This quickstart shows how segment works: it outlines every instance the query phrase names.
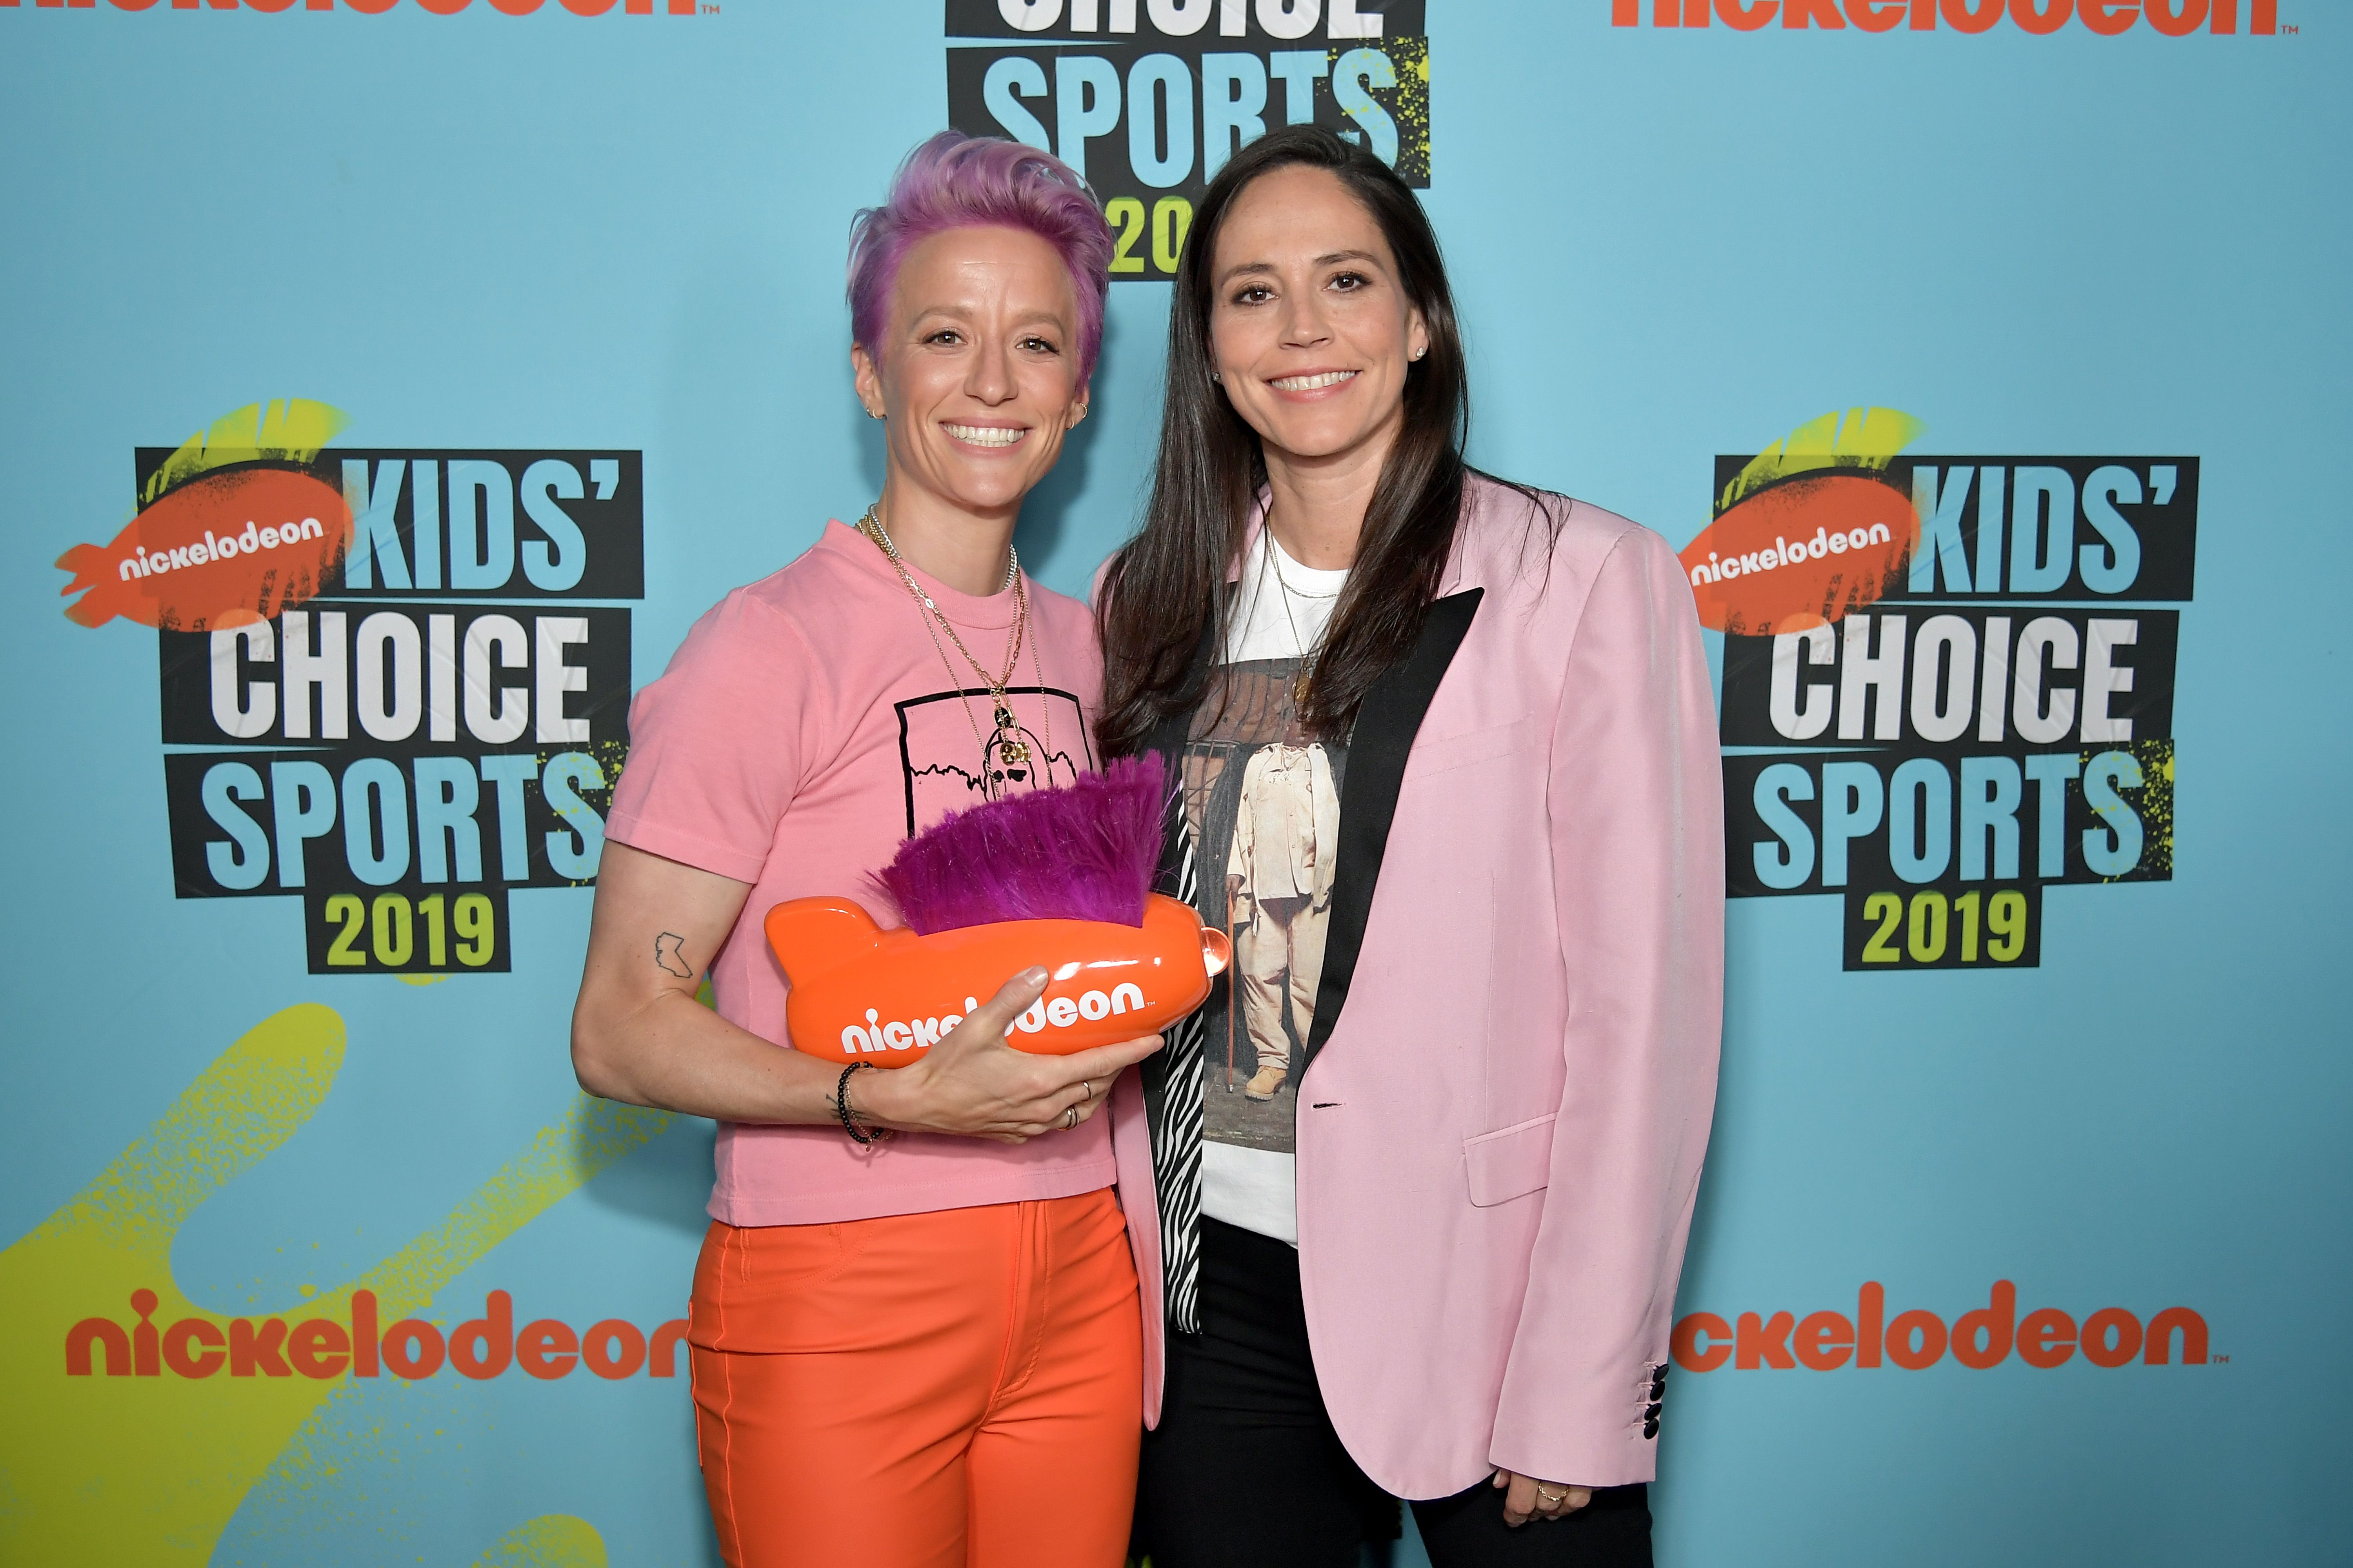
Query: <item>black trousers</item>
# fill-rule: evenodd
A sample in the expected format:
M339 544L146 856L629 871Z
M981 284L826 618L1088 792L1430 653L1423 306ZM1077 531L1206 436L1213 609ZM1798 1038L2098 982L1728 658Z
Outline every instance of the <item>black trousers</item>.
M1144 1438L1138 1497L1138 1546L1161 1568L1356 1568L1363 1543L1398 1536L1398 1504L1359 1469L1335 1433L1315 1379L1304 1319L1296 1252L1280 1241L1204 1218L1201 1265L1202 1333L1171 1335L1161 1425ZM1565 1519L1511 1528L1503 1521L1503 1494L1484 1480L1455 1496L1410 1505L1434 1568L1649 1568L1653 1559L1645 1486L1598 1489L1589 1506ZM1399 1354L1443 1354L1438 1347L1399 1347Z

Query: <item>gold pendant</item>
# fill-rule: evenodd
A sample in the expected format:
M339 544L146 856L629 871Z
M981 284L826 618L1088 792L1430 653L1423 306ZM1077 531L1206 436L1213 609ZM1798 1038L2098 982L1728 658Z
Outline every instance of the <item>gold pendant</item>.
M1030 758L1030 750L1025 742L1015 741L1000 742L999 750L1001 760L1009 766L1026 763Z

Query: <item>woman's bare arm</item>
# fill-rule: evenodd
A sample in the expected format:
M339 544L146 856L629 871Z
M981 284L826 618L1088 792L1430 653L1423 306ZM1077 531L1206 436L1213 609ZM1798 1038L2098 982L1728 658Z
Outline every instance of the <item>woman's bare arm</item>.
M608 841L600 865L585 972L572 1025L572 1058L582 1088L604 1098L736 1121L761 1123L818 1123L834 1120L831 1097L836 1072L803 1052L783 1050L718 1016L696 1000L702 976L726 940L751 889L744 883Z
M600 868L586 968L572 1026L572 1057L582 1089L601 1097L741 1123L834 1123L839 1068L801 1052L784 1049L728 1022L695 1001L701 976L733 930L751 889L749 885L608 841ZM1012 1020L1045 990L1044 970L1018 974L920 1061L905 1068L856 1075L850 1100L864 1121L892 1128L983 1136L1014 1143L1063 1127L1073 1106L1081 1121L1095 1113L1117 1071L1158 1047L1158 1036L1062 1057L1035 1056L1009 1048L1003 1040Z

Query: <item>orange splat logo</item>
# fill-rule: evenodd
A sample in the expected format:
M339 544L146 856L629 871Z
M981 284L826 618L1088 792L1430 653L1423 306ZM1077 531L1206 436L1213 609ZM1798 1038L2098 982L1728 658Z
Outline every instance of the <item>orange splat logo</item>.
M1924 427L1916 418L1893 408L1860 407L1828 413L1800 426L1748 462L1717 499L1715 519L1680 552L1704 626L1733 635L1763 636L1797 632L1831 623L1898 588L1921 531L1911 499L1884 477L1892 461Z
M306 399L255 404L226 416L185 441L148 480L137 515L107 544L78 543L55 563L75 575L60 594L83 595L65 610L70 620L92 627L120 617L161 629L191 632L226 629L262 621L314 595L339 572L353 536L353 514L342 493L304 467L348 421L341 411Z

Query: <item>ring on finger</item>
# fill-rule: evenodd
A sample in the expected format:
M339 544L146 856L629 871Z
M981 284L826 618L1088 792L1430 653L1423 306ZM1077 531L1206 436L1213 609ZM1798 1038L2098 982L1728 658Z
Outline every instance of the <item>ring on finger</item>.
M1078 1108L1075 1104L1066 1109L1064 1120L1064 1130L1074 1130L1080 1120Z

